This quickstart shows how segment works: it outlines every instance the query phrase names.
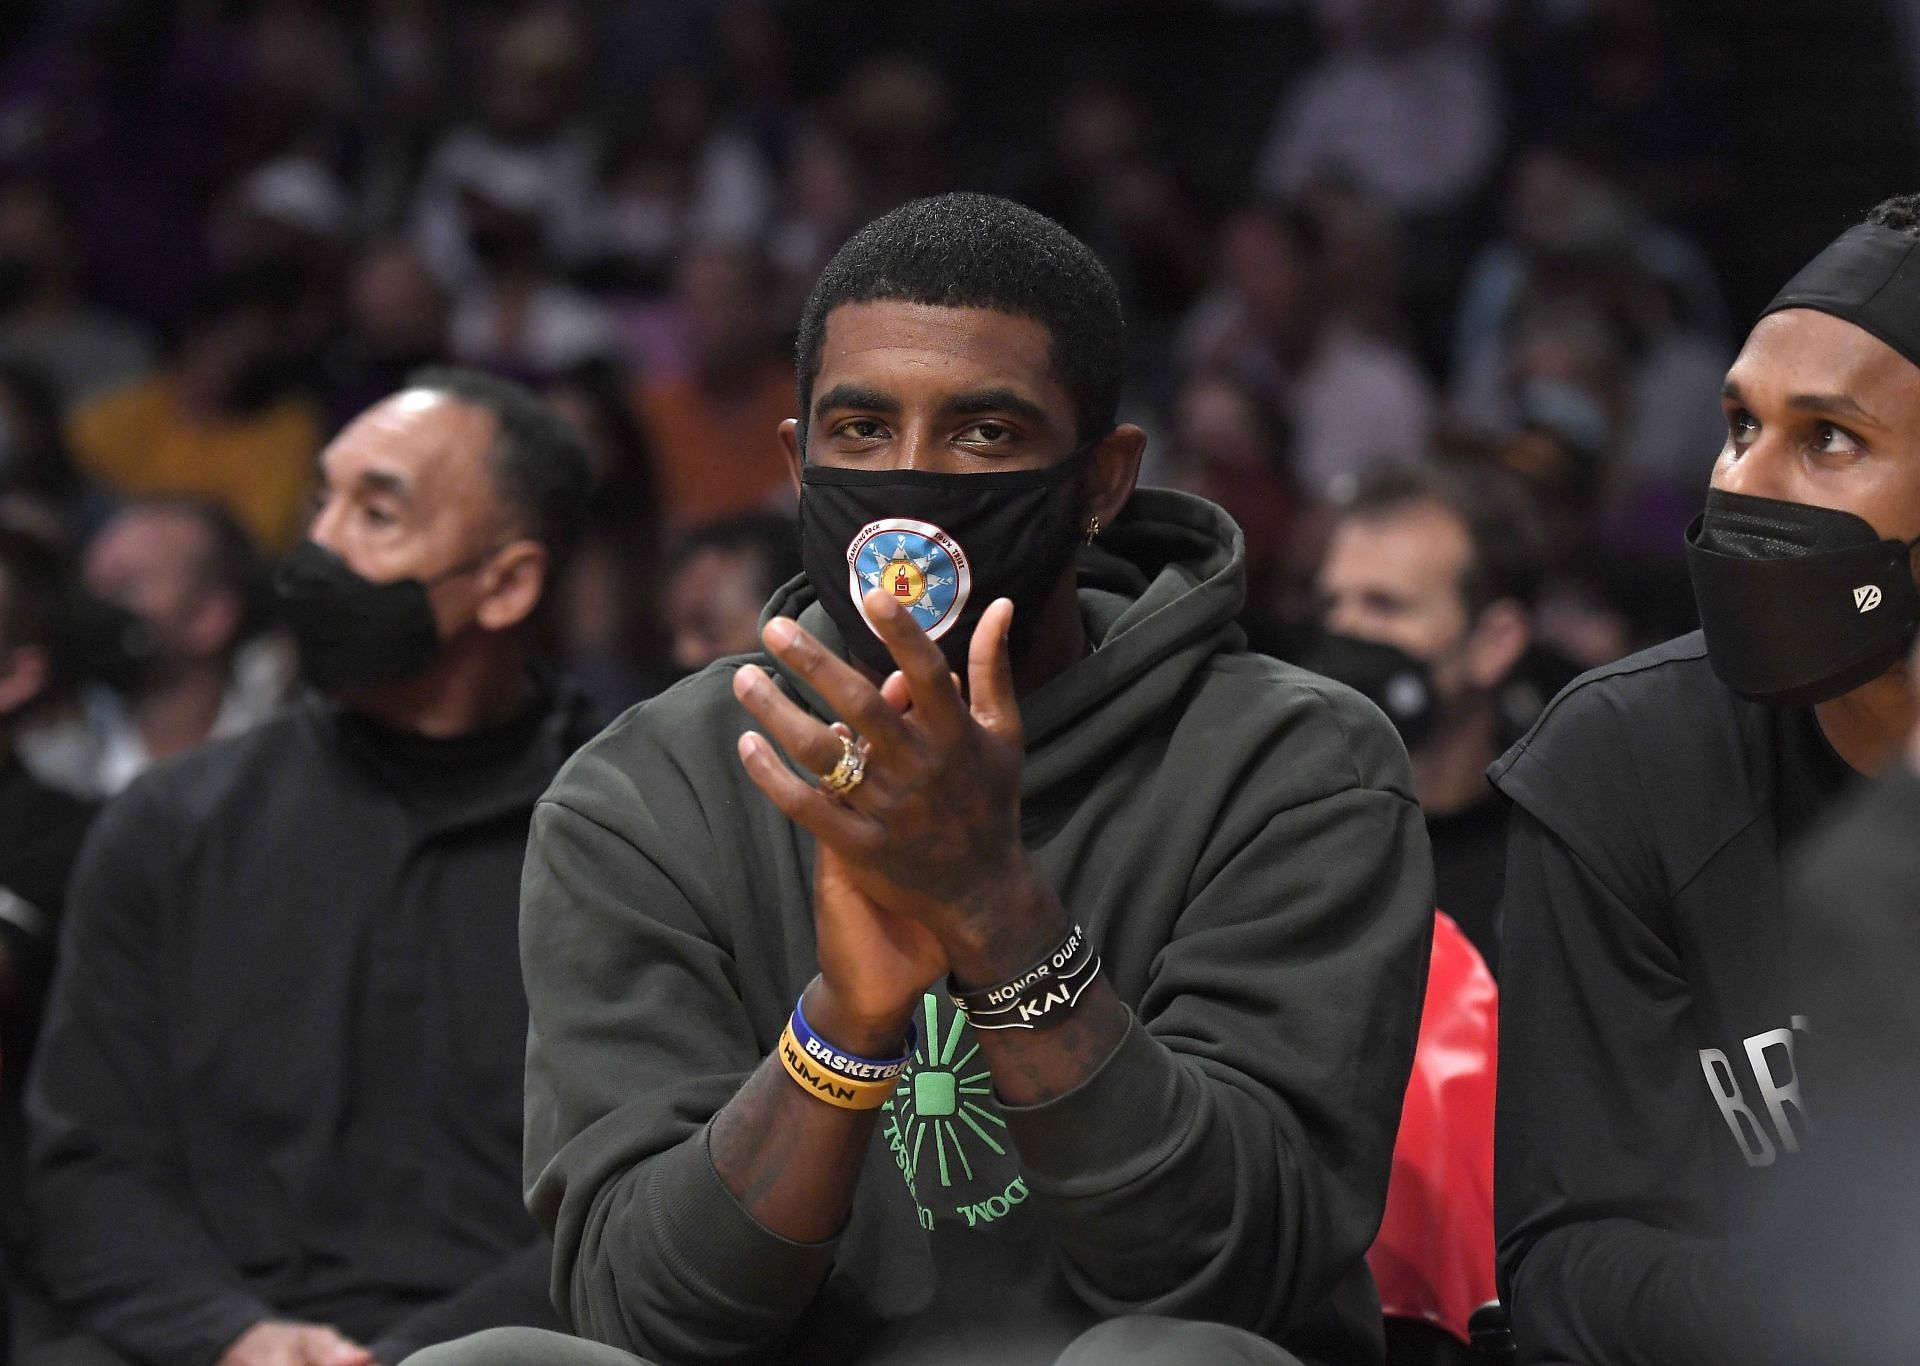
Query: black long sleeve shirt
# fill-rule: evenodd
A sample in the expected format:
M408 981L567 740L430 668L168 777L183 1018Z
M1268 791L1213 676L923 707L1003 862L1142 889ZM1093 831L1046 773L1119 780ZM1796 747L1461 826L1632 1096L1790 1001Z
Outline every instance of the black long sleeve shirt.
M1808 1023L1792 982L1790 941L1780 891L1781 852L1846 782L1848 771L1826 743L1810 711L1775 710L1740 700L1713 677L1697 633L1583 677L1559 697L1532 732L1490 770L1498 789L1514 802L1505 896L1495 1202L1501 1277L1523 1360L1614 1366L1696 1366L1748 1360L1741 1259L1730 1251L1748 1209L1811 1138L1794 1053Z
M567 709L543 703L500 730L445 743L392 735L317 703L153 769L104 811L73 881L59 977L28 1098L33 1147L30 1187L39 1269L51 1294L123 1353L166 1366L211 1362L237 1334L266 1316L330 1321L392 1363L415 1346L500 1323L548 1323L547 1246L521 1204L519 1177L525 1008L517 954L517 884L532 805L580 734Z

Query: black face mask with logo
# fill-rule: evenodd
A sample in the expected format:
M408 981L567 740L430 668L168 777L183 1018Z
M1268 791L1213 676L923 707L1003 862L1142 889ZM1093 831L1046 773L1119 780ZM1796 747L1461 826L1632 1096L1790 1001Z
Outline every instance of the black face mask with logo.
M339 556L310 540L291 550L275 574L273 590L298 648L304 676L322 692L335 692L413 676L433 664L443 648L428 593L428 588L475 569L495 552L472 559L427 580L412 578L377 583L360 575Z
M1071 561L1080 535L1077 501L1061 491L1082 476L1090 446L1051 466L1031 470L973 473L854 469L808 464L802 468L799 522L802 565L819 601L837 626L851 657L885 674L897 666L868 622L860 599L876 587L891 593L942 650L951 668L965 677L968 645L983 611L1000 596L1011 599L1015 607L1012 648L1020 653L1041 605Z
M1424 661L1391 644L1323 630L1303 654L1300 666L1349 686L1382 709L1410 750L1434 732L1440 709L1430 666Z
M1773 706L1804 707L1834 699L1884 673L1902 656L1920 625L1920 596L1912 574L1909 543L1879 536L1867 521L1849 512L1717 490L1708 492L1706 509L1687 532L1687 557L1711 666L1718 677L1738 694Z

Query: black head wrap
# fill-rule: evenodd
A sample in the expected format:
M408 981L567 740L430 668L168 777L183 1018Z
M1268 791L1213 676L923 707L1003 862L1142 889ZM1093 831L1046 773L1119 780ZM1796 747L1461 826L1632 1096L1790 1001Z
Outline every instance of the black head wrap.
M1832 242L1794 276L1765 308L1762 316L1794 307L1827 313L1864 329L1920 367L1920 238L1889 227L1867 224L1853 227Z

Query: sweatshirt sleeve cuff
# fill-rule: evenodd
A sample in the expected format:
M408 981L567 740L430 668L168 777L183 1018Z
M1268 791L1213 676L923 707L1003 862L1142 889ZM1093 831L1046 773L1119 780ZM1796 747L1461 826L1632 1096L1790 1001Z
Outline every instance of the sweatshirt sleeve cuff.
M755 1316L785 1317L795 1315L811 1301L834 1258L839 1237L817 1244L798 1243L780 1236L757 1222L739 1203L714 1169L709 1151L710 1130L703 1130L696 1142L684 1142L655 1161L651 1183L661 1232L659 1243L673 1276L713 1304L752 1306Z
M1200 1084L1165 1046L1156 1040L1133 1018L1116 1049L1087 1080L1070 1092L1036 1106L1001 1106L1020 1156L1023 1174L1034 1193L1069 1198L1100 1195L1139 1180L1165 1162L1188 1140L1199 1111Z
M210 1366L218 1361L239 1337L258 1324L276 1317L272 1307L243 1294L235 1293L210 1301L203 1311L200 1322L191 1325L188 1334L197 1345L184 1353L185 1359L205 1361Z

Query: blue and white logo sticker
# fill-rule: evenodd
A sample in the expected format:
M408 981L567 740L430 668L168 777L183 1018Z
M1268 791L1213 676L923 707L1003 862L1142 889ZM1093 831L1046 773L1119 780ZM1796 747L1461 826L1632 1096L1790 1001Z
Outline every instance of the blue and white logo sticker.
M935 525L915 520L895 518L870 522L855 535L847 549L850 594L866 620L863 597L876 587L891 593L933 640L941 638L955 623L970 594L971 578L967 555L955 540Z

